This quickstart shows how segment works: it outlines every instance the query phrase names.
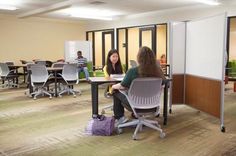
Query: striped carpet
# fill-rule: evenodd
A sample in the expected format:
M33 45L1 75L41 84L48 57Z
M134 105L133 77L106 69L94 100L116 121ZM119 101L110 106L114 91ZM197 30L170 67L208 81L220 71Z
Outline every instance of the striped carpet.
M91 96L90 85L86 83L80 83L76 88L82 90L82 95L76 98L66 95L61 98L54 98L50 100L46 97L41 97L36 100L31 99L24 94L25 89L0 89L0 156L13 156L17 155L42 156L62 156L66 155L73 156L117 156L124 155L147 156L187 156L191 155L196 156L201 156L236 155L236 95L232 90L232 86L227 88L225 96L225 119L226 133L221 133L219 120L213 117L184 105L177 106L173 106L173 113L169 115L168 125L163 127L167 137L163 139L159 139L159 133L145 127L139 135L139 141L133 141L132 136L134 128L125 128L123 134L106 137L96 136L89 136L85 134L84 130L91 117ZM100 88L99 100L100 108L111 104L112 100L103 97L103 89ZM162 123L162 117L156 119ZM112 112L108 110L108 115L111 116ZM127 112L127 117L131 114Z

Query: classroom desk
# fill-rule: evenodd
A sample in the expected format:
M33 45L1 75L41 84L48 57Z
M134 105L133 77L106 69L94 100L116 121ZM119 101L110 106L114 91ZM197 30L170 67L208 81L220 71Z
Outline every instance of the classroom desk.
M92 117L97 117L98 113L98 86L105 83L117 83L121 81L115 79L102 77L89 77L89 80L91 85L91 89L92 107ZM164 85L165 85L164 90L164 96L163 101L164 99L163 105L164 103L163 110L163 114L164 120L163 124L165 125L167 124L168 108L168 93L169 83L171 80L172 79L167 79L163 81Z

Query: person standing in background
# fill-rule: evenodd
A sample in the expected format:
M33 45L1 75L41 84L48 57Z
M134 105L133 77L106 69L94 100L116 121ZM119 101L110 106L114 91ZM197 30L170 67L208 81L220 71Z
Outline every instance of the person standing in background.
M84 72L85 74L86 79L88 82L89 78L88 80L89 77L89 74L87 66L87 58L83 57L82 55L82 51L78 51L77 54L77 58L76 59L78 62L77 61L78 65L78 72L80 75L80 72Z

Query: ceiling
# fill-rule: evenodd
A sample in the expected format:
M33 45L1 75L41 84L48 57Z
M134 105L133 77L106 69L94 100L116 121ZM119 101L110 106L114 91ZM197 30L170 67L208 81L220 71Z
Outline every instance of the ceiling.
M100 12L105 10L109 10L114 12L113 18L118 18L120 17L134 14L160 10L177 8L196 5L200 5L204 6L204 4L201 4L195 0L0 0L0 4L4 3L8 3L17 7L19 9L12 11L0 10L0 14L7 14L16 16L20 18L35 17L63 18L64 19L87 20L89 19L84 18L79 18L71 17L67 11L72 8L78 12L80 11L81 7L84 7L92 9L90 12L92 13L94 9ZM229 5L236 2L234 0L217 0L224 5Z

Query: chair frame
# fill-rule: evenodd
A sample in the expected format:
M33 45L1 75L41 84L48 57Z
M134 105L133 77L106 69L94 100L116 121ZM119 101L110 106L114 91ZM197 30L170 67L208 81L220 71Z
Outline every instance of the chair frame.
M69 80L65 77L64 72L65 68L68 66L74 66L77 72L77 67L73 64L65 64L63 67L62 74L59 73L59 74L63 79L66 84L66 88L63 90L58 94L60 98L61 97L63 96L61 95L67 92L69 95L69 93L73 94L74 97L76 97L76 93L79 93L77 94L81 95L81 91L76 91L72 88L74 84L78 84L79 82L79 80L78 73L74 74L76 75L76 79L72 80Z
M31 92L31 96L34 95L34 100L36 100L38 95L42 95L40 94L44 95L45 94L49 96L49 100L50 98L51 100L52 96L48 91L46 91L45 87L49 78L52 77L52 74L48 74L46 79L41 81L41 82L35 82L33 78L33 73L32 71L35 71L33 70L32 69L33 68L41 66L43 69L44 67L47 72L46 66L41 65L34 65L29 68L31 68L31 85L36 88L35 89L35 90L32 94ZM41 84L39 85L37 85L37 83Z
M0 67L1 69L3 66L3 70L5 67L5 71L2 71L0 76L0 80L2 80L2 82L5 82L0 85L0 86L4 88L5 87L9 87L7 88L13 87L14 87L14 86L19 88L19 84L14 83L14 79L18 77L18 75L15 75L15 69L11 70L9 70L9 68L7 64L5 63L0 63L2 67ZM11 73L14 73L14 75L11 75Z
M157 112L159 112L160 106L160 99L162 91L162 79L158 78L138 78L134 80L133 81L128 92L123 90L120 90L121 93L125 95L132 109L134 114L137 119L133 119L132 121L126 123L120 124L118 126L117 132L120 133L122 133L122 128L124 127L131 126L135 126L136 124L136 128L133 135L133 139L136 140L137 140L138 137L137 136L138 131L141 131L143 126L144 125L151 128L156 130L160 132L160 137L163 138L165 137L165 134L161 128L161 127L158 122L159 121L147 119L146 117L148 117L151 115L156 116ZM155 87L159 87L156 89L158 89L157 93L155 93L150 97L132 97L134 92L133 87L135 85L137 85L138 81L151 81L154 83L159 83L156 85L152 85ZM145 108L145 105L141 106L140 103L142 104L145 100L147 101L151 101L151 98L153 102L153 99L158 100L149 105L150 104L146 104L149 106ZM153 110L149 112L142 112L142 113L135 111L138 109L156 109L155 113ZM139 101L139 104L137 105L136 101ZM140 101L141 99L141 103Z

